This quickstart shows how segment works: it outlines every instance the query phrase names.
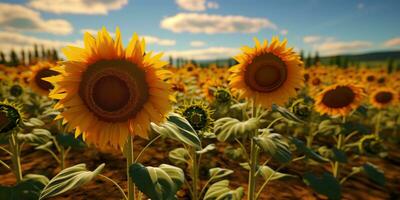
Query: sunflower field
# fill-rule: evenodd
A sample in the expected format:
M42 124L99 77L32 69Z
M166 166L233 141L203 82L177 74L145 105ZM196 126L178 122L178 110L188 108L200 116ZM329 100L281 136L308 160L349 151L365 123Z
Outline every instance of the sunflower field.
M85 32L83 48L68 46L62 49L65 59L42 61L26 66L0 66L0 200L86 199L161 200L185 199L201 200L328 199L400 199L400 73L385 67L375 68L315 64L306 68L302 58L290 45L290 41L275 37L260 40L254 37L254 44L243 46L232 65L218 66L212 63L202 67L191 61L179 67L164 61L162 52L157 54L146 48L146 41L135 33L127 46L123 46L120 31L117 27L114 37L104 28L95 35Z

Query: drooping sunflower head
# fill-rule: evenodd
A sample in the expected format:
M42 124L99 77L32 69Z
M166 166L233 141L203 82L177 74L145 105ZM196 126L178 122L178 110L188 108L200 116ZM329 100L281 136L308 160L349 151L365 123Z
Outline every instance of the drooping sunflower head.
M11 131L16 130L21 126L23 117L23 114L19 105L13 104L6 101L2 101L4 102L0 102L0 133L2 134L7 133Z
M398 95L396 91L390 88L380 88L373 91L370 97L370 103L375 107L379 109L387 108L388 107L396 104L398 101L397 95Z
M93 143L101 147L108 145L118 148L123 146L129 135L148 138L148 129L150 122L158 123L162 121L170 109L169 95L170 91L170 85L164 81L169 71L161 69L168 63L159 60L163 54L158 54L154 56L152 52L145 52L145 40L140 40L135 33L127 48L123 48L119 29L117 27L115 39L112 38L104 27L95 37L85 32L84 40L85 48L79 48L70 46L62 49L67 59L62 65L53 69L62 74L45 79L55 85L49 97L60 100L55 107L64 109L59 118L63 118L64 124L68 122L71 129L75 128L75 136L82 134L89 143Z
M230 91L225 88L219 88L214 92L214 96L217 102L220 103L224 103L222 104L229 103L231 101L232 97L231 93L230 92Z
M191 125L196 131L206 131L210 129L213 120L211 119L212 112L208 107L207 105L202 102L198 101L191 101L193 102L185 103L178 111Z
M347 83L339 83L328 87L318 94L315 100L315 109L321 114L327 114L333 116L346 116L352 111L358 108L363 98L364 94L363 88L357 85L351 83Z
M54 87L52 84L47 81L43 80L45 78L57 75L60 73L51 69L54 65L48 62L39 62L38 64L34 65L31 69L32 72L29 81L31 89L35 92L42 95L47 96L49 93Z
M269 45L266 39L262 45L257 39L255 39L256 45L254 48L244 47L242 49L244 53L233 58L239 63L231 68L230 69L230 85L233 91L237 91L245 98L252 98L256 104L260 104L265 107L269 107L274 103L280 105L284 104L289 98L296 95L296 88L301 88L304 84L302 72L303 68L303 64L298 55L293 50L293 48L287 48L286 46L287 40L280 42L278 38L274 37Z

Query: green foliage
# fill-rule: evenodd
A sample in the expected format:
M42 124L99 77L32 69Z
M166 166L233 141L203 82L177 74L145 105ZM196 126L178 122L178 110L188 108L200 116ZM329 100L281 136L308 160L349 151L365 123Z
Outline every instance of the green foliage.
M237 119L226 117L218 120L214 122L214 132L216 133L218 141L223 141L223 142L232 140L236 138L241 138L246 137L251 133L252 133L259 128L260 124L260 119L258 118L251 118L245 121L240 121Z
M265 180L270 180L270 181L274 180L290 178L295 178L296 176L279 172L278 172L267 166L260 166L258 170L259 170L260 173Z
M295 145L298 152L305 155L307 157L315 161L320 162L329 162L329 160L321 156L311 149L306 146L303 141L300 140L296 138L292 137L290 138L291 142Z
M44 187L48 184L49 180L45 176L33 174L27 174L23 179L21 182L14 186L0 186L0 199L9 200L37 200L39 197L40 193Z
M265 131L261 135L254 137L254 140L259 147L270 156L274 159L282 163L286 163L290 162L292 158L291 153L289 149L289 145L283 139L281 135L276 133L269 133L269 130Z
M48 183L44 188L40 195L39 200L40 200L55 196L79 187L89 182L95 178L104 168L105 164L100 165L93 171L88 171L85 164L79 164L65 169L60 172L54 177Z
M129 167L129 173L132 180L138 188L152 200L167 200L176 199L175 196L176 193L180 188L184 182L184 174L182 169L169 165L163 164L158 167L146 167L139 163L135 163Z
M362 166L362 172L364 172L370 180L377 184L381 186L384 186L386 181L385 182L385 177L383 172L380 170L374 165L370 163L367 163Z
M241 200L243 195L243 188L241 187L236 188L238 189L233 190L229 188L229 181L227 180L222 180L211 185L207 191L204 197L204 200Z
M326 196L330 199L333 200L337 200L341 198L341 187L339 183L335 177L328 173L323 173L323 175L321 176L317 176L310 172L307 172L303 177L304 182L311 187L314 191L318 193Z

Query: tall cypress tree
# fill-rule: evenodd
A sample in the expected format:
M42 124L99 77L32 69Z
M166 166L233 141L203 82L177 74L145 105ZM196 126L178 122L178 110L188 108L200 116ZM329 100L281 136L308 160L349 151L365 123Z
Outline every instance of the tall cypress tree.
M24 67L26 64L26 57L25 50L22 49L21 52L21 57L20 62Z
M9 65L12 66L18 66L19 64L19 59L17 53L12 49L10 53L10 60Z
M54 61L58 61L59 60L58 51L57 50L53 48L52 53L52 60Z
M306 66L307 68L311 66L312 64L312 58L311 53L309 53L307 58L306 59Z
M6 64L5 54L1 51L0 52L0 64Z
M319 65L320 61L320 59L318 51L317 50L315 56L314 61L314 65Z
M302 50L300 50L300 57L301 61L305 62L304 61L304 51Z
M35 64L39 59L39 54L38 45L36 44L34 44L34 49L33 62L31 63Z

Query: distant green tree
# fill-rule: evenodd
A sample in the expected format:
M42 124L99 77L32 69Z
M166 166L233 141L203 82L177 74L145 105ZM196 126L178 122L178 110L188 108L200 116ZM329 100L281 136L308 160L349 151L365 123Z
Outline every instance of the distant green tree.
M21 51L21 55L20 64L24 65L25 67L26 63L26 55L25 50L22 49Z
M300 60L304 62L304 51L302 50L300 50Z
M317 50L315 56L314 61L314 65L319 65L320 63L320 59L318 51Z
M169 56L169 65L172 66L173 66L173 60L172 56Z
M33 57L32 52L28 50L28 65L32 65L33 63Z
M388 73L391 73L395 71L394 66L394 59L393 58L389 58L387 62L387 69Z
M0 53L0 64L6 64L7 61L6 60L5 55L1 50Z
M46 55L46 50L44 46L45 45L41 45L41 60L47 60Z
M39 58L39 54L38 45L36 44L34 44L34 62L37 62Z
M55 61L59 61L58 51L57 50L53 48L52 53L52 60Z
M18 66L20 62L19 63L19 59L17 53L12 49L10 53L10 62L7 64L10 66Z
M305 65L307 68L311 66L312 64L312 58L311 53L309 53L306 59L306 61Z
M342 64L342 60L341 56L335 56L335 65L341 68L345 68L344 67Z

